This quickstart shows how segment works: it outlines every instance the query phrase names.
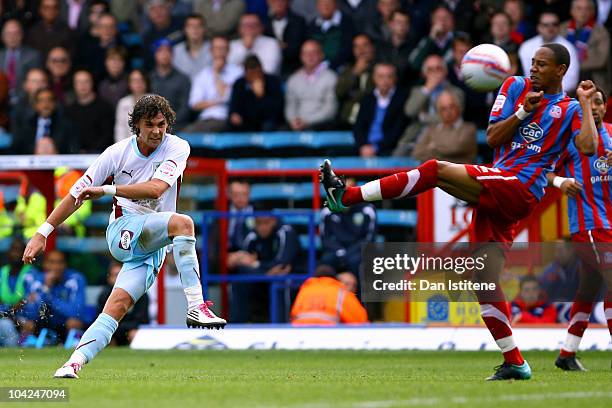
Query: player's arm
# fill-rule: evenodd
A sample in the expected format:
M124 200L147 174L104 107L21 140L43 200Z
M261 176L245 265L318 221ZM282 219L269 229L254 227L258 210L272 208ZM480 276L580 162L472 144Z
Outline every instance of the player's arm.
M596 89L592 81L588 80L581 82L577 90L577 95L582 111L582 119L580 123L580 131L574 141L576 146L581 153L588 156L591 156L596 153L598 142L598 131L593 116L591 101L592 98L596 92Z
M83 189L76 198L75 203L79 206L86 200L95 200L100 198L105 195L115 196L138 200L139 199L158 199L170 186L167 182L154 178L146 182L139 183L128 185L109 185L90 187Z
M487 142L490 147L493 148L503 145L511 141L517 130L520 123L539 107L543 96L543 91L537 92L530 91L525 96L523 103L515 113L504 119L490 124L489 125L486 132ZM509 101L504 102L509 104Z
M555 172L550 172L546 175L548 182L548 186L553 186L561 190L562 192L570 197L574 197L582 191L582 185L573 178L567 178L559 176Z

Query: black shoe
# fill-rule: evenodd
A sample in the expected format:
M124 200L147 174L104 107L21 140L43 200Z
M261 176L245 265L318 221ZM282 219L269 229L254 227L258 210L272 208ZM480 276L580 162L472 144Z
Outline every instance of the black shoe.
M588 371L580 362L576 356L562 357L560 354L555 361L555 366L565 371Z
M505 362L502 365L495 367L495 373L486 379L487 381L508 380L514 379L521 380L527 380L531 378L531 369L526 360L522 365L517 365Z
M333 171L331 167L331 163L327 158L320 167L320 181L323 185L327 198L325 205L333 212L340 212L344 211L348 208L342 204L342 198L346 189L346 184L344 178L337 176Z

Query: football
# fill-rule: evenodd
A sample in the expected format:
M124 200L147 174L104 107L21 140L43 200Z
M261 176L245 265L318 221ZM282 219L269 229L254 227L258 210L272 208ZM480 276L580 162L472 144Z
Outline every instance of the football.
M511 67L509 57L503 49L493 44L481 44L469 50L462 59L461 70L466 84L475 91L484 92L492 91L498 88L509 75L510 67Z

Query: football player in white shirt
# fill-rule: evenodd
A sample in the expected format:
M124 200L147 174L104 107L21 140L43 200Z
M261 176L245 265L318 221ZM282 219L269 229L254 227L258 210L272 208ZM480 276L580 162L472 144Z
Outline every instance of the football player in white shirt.
M190 151L189 144L179 137L165 133L175 120L175 114L167 100L159 95L146 95L138 100L128 121L134 135L111 146L102 153L78 181L29 242L23 254L23 263L31 264L44 249L48 235L78 209L83 201L97 199L105 195L113 195L113 206L106 234L109 249L114 258L124 264L102 312L84 334L69 360L55 373L55 377L78 378L77 372L108 344L120 321L135 302L144 294L154 281L163 263L167 246L172 244L174 258L188 303L187 322L188 327L223 328L227 321L216 316L209 307L213 304L203 300L198 261L196 256L194 222L189 216L176 213L176 206L181 179ZM104 184L110 179L113 184Z

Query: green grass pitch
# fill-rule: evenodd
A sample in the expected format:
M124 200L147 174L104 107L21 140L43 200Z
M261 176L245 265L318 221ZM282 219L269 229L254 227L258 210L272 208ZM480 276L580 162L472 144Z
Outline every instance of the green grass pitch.
M79 380L57 380L50 377L69 354L63 349L25 350L0 349L0 387L69 387L70 403L0 404L17 408L27 406L50 407L68 406L93 408L194 407L348 408L427 407L575 407L588 408L612 406L612 352L582 352L582 361L589 370L585 373L564 373L553 366L555 352L525 352L534 372L533 380L494 383L482 381L501 360L498 352L338 351L137 351L124 348L110 348L102 351L95 360L81 371Z

